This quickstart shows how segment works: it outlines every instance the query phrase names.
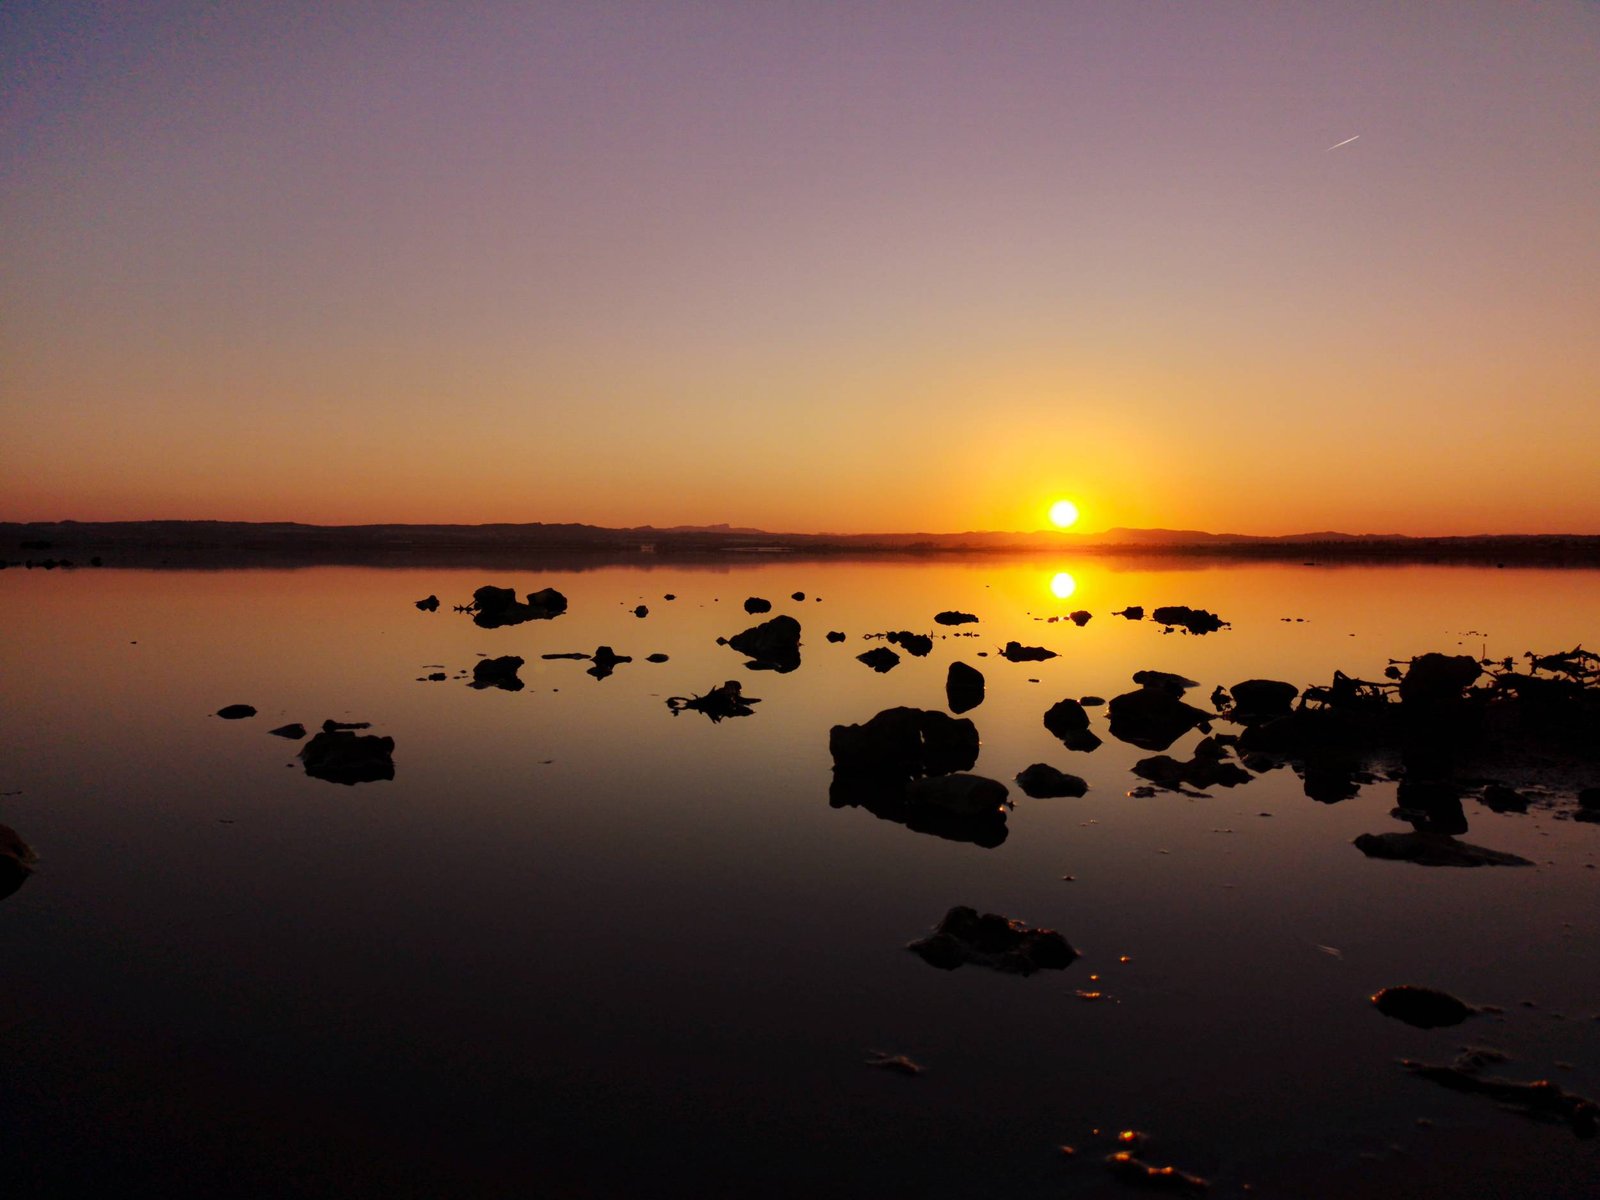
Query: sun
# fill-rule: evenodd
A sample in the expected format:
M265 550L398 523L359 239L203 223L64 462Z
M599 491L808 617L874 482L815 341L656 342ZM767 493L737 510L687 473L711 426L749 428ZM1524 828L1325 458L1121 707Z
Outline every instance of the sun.
M1076 505L1069 500L1063 499L1054 503L1049 510L1049 516L1054 525L1063 529L1069 528L1076 523L1079 517L1079 511Z

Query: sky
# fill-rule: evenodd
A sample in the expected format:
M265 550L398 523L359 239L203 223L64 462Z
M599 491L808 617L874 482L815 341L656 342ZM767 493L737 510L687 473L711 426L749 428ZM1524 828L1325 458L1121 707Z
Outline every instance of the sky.
M1548 3L736 2L41 3L0 4L0 520L205 518L326 523L577 521L617 526L731 523L799 533L1040 529L1053 500L1075 500L1086 530L1130 525L1235 532L1600 533L1594 450L1600 430L1600 3Z

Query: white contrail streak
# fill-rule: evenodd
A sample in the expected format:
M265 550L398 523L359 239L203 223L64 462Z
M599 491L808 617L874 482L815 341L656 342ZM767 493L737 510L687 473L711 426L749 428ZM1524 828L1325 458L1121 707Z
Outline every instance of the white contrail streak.
M1327 148L1330 150L1334 150L1351 143L1358 139L1360 135L1356 135Z

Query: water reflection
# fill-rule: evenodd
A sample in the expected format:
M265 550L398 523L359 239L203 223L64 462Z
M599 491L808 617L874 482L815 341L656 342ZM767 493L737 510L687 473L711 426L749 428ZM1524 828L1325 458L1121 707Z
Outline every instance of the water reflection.
M17 891L29 878L38 859L31 847L9 826L0 825L0 900L8 897Z
M1063 571L1053 575L1049 582L1049 590L1057 599L1067 599L1074 595L1077 588L1077 583L1071 574Z

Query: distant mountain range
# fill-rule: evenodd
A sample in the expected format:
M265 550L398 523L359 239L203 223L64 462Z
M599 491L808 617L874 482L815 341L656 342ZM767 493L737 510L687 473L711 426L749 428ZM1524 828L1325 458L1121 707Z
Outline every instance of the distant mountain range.
M1600 535L1488 535L1472 537L1413 537L1397 534L1351 534L1335 531L1269 536L1184 530L1116 528L1090 534L1067 531L843 534L780 533L730 525L610 528L578 523L502 523L478 525L321 525L204 521L0 523L0 562L100 558L109 564L158 563L177 565L242 562L476 562L488 556L713 555L761 553L838 554L1036 553L1163 554L1330 559L1437 560L1600 563Z

